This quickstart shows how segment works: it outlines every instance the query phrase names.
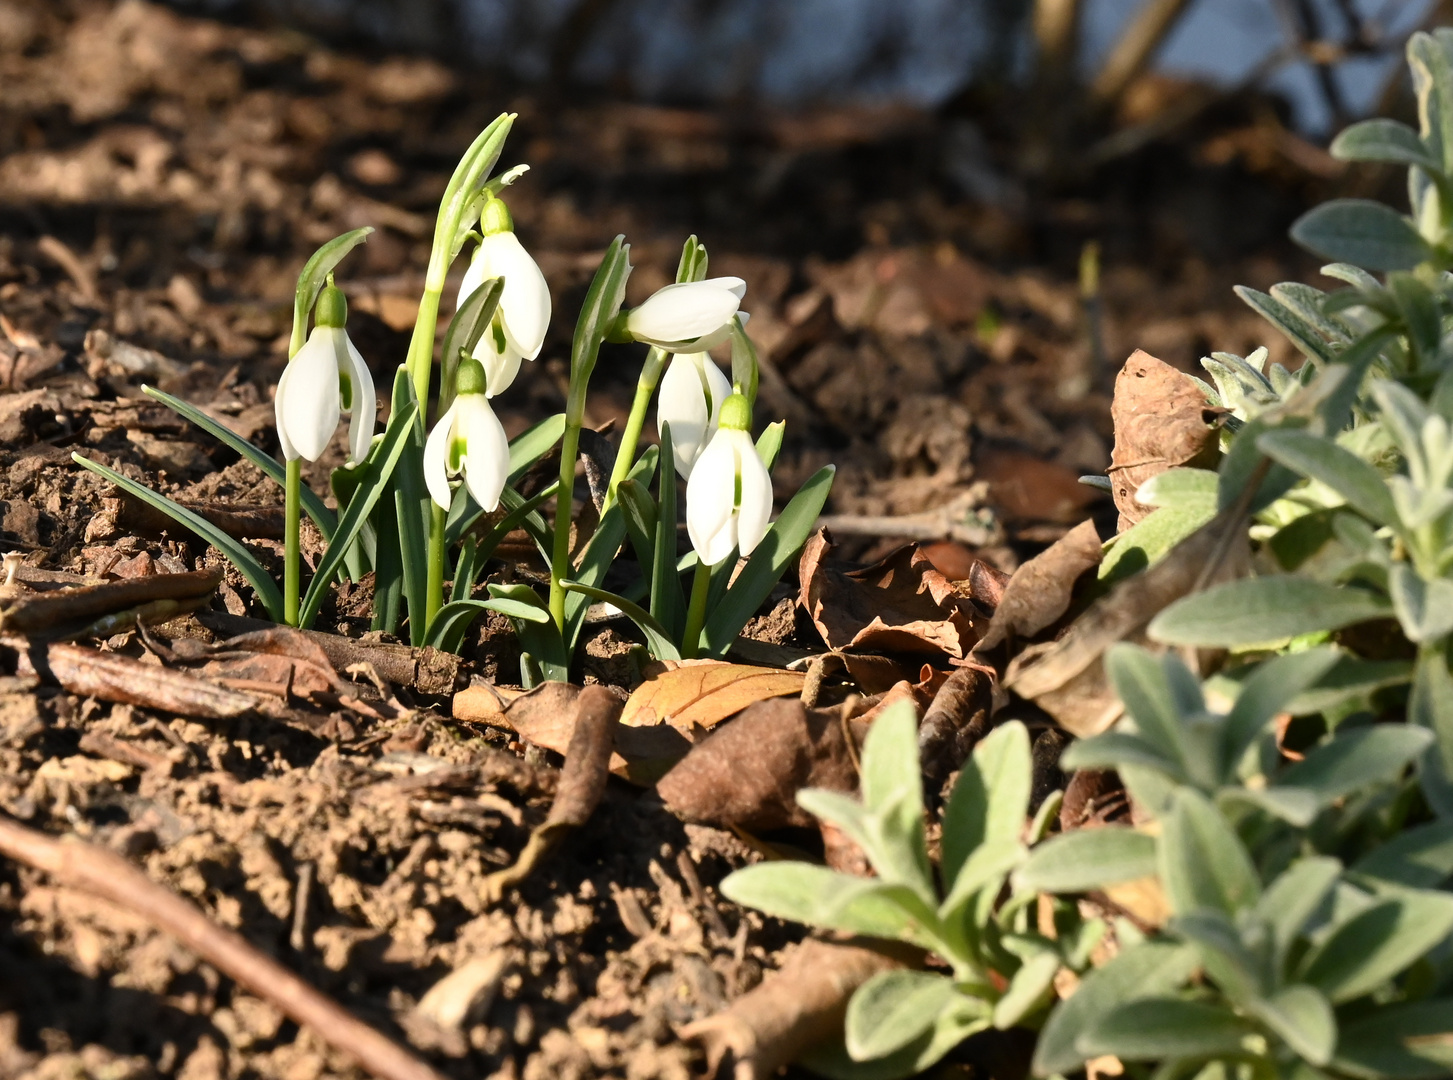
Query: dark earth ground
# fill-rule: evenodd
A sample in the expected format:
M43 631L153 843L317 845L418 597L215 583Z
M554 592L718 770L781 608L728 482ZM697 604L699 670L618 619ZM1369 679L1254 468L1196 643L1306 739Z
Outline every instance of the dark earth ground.
M960 101L936 117L899 109L828 109L788 116L750 107L712 111L530 95L420 58L338 52L296 34L189 19L152 5L0 0L0 543L32 569L115 579L215 564L217 553L117 515L110 486L69 463L75 449L184 499L274 508L279 494L263 475L138 393L143 381L181 394L273 452L271 389L284 363L294 274L316 244L360 224L380 229L340 271L352 305L351 332L382 386L405 351L439 194L459 151L501 109L520 112L502 164L531 163L510 199L519 230L555 290L557 320L544 352L497 405L512 432L562 407L571 317L606 242L620 231L634 244L630 302L668 281L684 234L696 231L712 252L711 272L745 277L752 333L779 379L764 378L758 421L789 417L778 497L830 460L840 466L832 503L843 557L869 562L897 545L846 518L929 514L936 524L917 539L956 538L1006 572L1089 514L1112 523L1114 508L1075 478L1109 463L1109 387L1119 363L1137 346L1187 370L1210 349L1292 355L1229 290L1307 276L1315 265L1281 239L1297 212L1332 191L1368 193L1380 177L1351 173L1281 125L1272 101L1228 99L1168 138L1051 184L1002 172L981 148L1009 160L1013 117L1003 102ZM678 823L650 793L614 781L596 815L523 888L492 907L480 901L482 876L514 860L549 793L430 774L421 754L465 766L507 735L450 719L447 697L401 688L402 710L303 710L236 723L188 721L0 677L0 807L33 826L110 845L456 1077L688 1077L701 1055L673 1033L751 988L801 933L713 899L715 881L752 854L732 833ZM131 914L7 863L0 875L0 1075L57 1078L348 1076L354 1067ZM445 974L481 957L493 964L497 993L489 1011L452 1034L418 1023L413 1006ZM592 423L624 420L640 356L622 347L602 356L589 408ZM514 680L512 649L492 623L466 648L467 674ZM1076 278L1081 248L1102 243L1098 347ZM1171 107L1185 88L1151 81L1127 105L1129 124ZM325 611L324 627L356 635L367 629L365 589ZM619 637L600 632L586 676L623 682ZM792 645L822 649L789 601L774 623ZM235 615L261 614L235 575L213 603ZM950 541L932 555L951 579L970 553ZM998 1072L962 1052L957 1074ZM141 643L123 634L106 647L141 657ZM281 544L253 540L253 549L280 563ZM326 492L328 458L307 477Z

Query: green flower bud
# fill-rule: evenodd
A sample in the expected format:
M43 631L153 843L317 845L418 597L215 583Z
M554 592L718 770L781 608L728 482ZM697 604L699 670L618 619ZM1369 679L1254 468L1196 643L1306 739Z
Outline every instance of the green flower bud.
M456 376L456 391L457 395L474 394L482 394L486 392L487 381L484 365L478 360L471 356L465 356L461 360Z
M481 217L481 232L483 236L489 236L501 233L510 233L514 231L513 221L509 209L503 200L496 197L487 200L482 208Z
M315 324L320 327L343 328L347 323L347 304L344 292L333 284L330 276L329 282L320 293L315 310Z
M749 431L752 418L752 409L746 397L740 393L734 393L722 404L718 423L719 429Z

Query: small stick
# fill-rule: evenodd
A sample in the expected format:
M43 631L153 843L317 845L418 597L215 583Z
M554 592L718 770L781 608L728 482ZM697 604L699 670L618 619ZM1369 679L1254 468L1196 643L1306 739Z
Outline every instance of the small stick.
M307 942L307 917L314 872L314 863L305 861L299 868L294 904L293 919L290 936L290 945L293 950L300 953L305 950Z
M0 630L12 634L53 634L58 627L91 623L106 616L162 601L186 601L207 597L223 579L220 568L183 573L160 574L101 584L41 593L19 599L0 610Z
M577 697L576 718L554 800L545 822L534 830L515 864L487 876L481 890L487 904L496 903L507 890L520 884L568 832L586 823L604 793L609 776L609 764L615 741L615 733L624 703L603 686L587 686Z
M862 536L924 540L951 540L973 547L987 546L1003 542L1002 530L995 524L958 520L942 512L900 516L830 515L820 517L817 524L835 535L848 536Z
M380 1080L444 1080L437 1071L286 968L257 950L240 936L215 924L199 908L152 880L125 859L102 848L73 839L59 840L0 816L0 854L40 870L61 883L98 896L139 915L260 998L267 1000L299 1025L307 1027Z
M71 644L29 644L12 640L0 643L17 649L16 672L23 675L32 673L72 693L116 703L135 705L189 717L208 719L233 719L257 708L254 698L219 686L187 673L160 668L117 654L107 654Z
M684 849L678 852L676 862L679 873L686 883L694 901L701 910L710 928L722 942L730 942L731 936L718 910L706 892L701 882L694 859L688 851Z

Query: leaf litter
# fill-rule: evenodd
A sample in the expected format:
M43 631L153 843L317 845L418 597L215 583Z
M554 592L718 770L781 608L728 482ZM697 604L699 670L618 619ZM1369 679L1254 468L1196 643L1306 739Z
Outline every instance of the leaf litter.
M769 222L720 263L751 281L766 406L792 420L778 478L787 490L833 454L843 462L833 515L870 526L811 541L793 595L782 591L752 625L757 654L814 659L793 671L747 663L642 671L618 623L592 622L583 672L602 687L512 690L519 655L501 619L482 620L458 658L370 635L371 582L341 586L310 634L268 628L249 587L211 551L68 464L72 446L189 504L276 570L278 493L257 470L202 440L138 390L147 381L193 401L241 435L268 444L292 264L286 238L382 224L353 304L369 358L400 352L420 274L415 251L437 180L414 131L449 124L463 76L420 57L373 64L280 35L193 19L133 1L74 13L21 3L21 36L0 39L9 117L51 117L75 137L27 143L0 162L0 206L42 206L62 239L0 237L0 539L22 556L19 606L87 588L133 590L85 616L78 641L23 640L0 649L0 803L13 819L117 853L449 1076L686 1076L730 1053L740 1076L768 1074L835 1025L854 983L897 959L821 940L721 900L714 882L742 863L791 848L846 869L863 862L842 836L814 835L794 796L805 786L856 791L858 747L884 705L907 696L918 704L925 790L936 797L992 723L1030 701L1077 734L1102 725L1106 698L1093 679L1107 644L1136 637L1165 600L1204 583L1189 558L1172 558L1088 603L1102 535L1082 516L1106 510L1074 477L1109 468L1122 527L1141 511L1133 489L1164 468L1210 463L1220 418L1178 368L1136 353L1114 395L1060 393L1084 363L1074 280L996 271L967 252L977 231L948 206L918 210L938 246L912 246L875 220L866 246L825 259ZM14 1075L311 1077L350 1072L347 1056L287 1019L265 988L234 983L129 908L29 867L7 865L0 903L13 918L2 949L15 978L0 999L0 1065ZM1154 267L1106 276L1112 350L1145 345L1187 367L1204 337L1248 353L1263 332L1201 265L1168 286ZM605 107L530 117L561 159L627 176L636 144L701 148L676 114ZM582 287L601 237L554 180L519 201L520 220L545 221L541 263L557 288ZM663 284L675 228L654 206L623 200L615 211L640 242L640 288ZM759 137L796 170L847 163L845 146L768 126ZM1076 826L1127 812L1115 779L1073 778ZM548 360L502 413L513 432L557 402ZM1042 718L1035 756L1041 788L1053 780L1057 730ZM319 152L376 140L307 189ZM527 577L531 546L523 534L501 548ZM97 204L122 212L102 230L83 221ZM1214 522L1191 549L1221 551ZM340 447L308 478L321 490ZM606 382L625 411L631 384ZM192 258L225 251L226 270ZM877 168L852 181L882 189ZM1153 899L1121 898L1153 916Z

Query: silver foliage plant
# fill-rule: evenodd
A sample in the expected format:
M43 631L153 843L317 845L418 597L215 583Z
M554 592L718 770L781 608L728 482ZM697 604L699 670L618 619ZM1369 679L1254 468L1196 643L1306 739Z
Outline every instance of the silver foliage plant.
M1138 494L1157 510L1108 549L1101 581L1151 565L1219 514L1249 516L1253 573L1171 603L1148 626L1153 649L1121 643L1106 653L1105 672L1125 711L1112 730L1069 747L1064 767L1117 771L1136 805L1135 821L1048 836L1044 809L1027 825L1029 744L1018 722L999 726L967 762L942 819L942 859L935 872L925 853L917 744L911 714L885 713L864 745L861 801L809 790L799 801L858 842L879 876L863 881L800 863L769 863L739 871L722 884L729 898L818 927L911 943L930 957L925 967L876 976L851 999L843 1044L806 1062L828 1077L901 1077L926 1068L973 1031L1017 1025L1038 1029L1033 1073L1059 1077L1110 1054L1135 1078L1425 1080L1453 1075L1453 683L1453 221L1453 30L1415 34L1407 49L1419 106L1419 129L1381 118L1352 125L1331 146L1338 158L1407 166L1409 213L1369 200L1332 200L1299 219L1292 237L1333 262L1321 271L1344 286L1329 292L1299 282L1237 292L1306 357L1298 372L1219 352L1205 362L1207 400L1230 410L1219 469L1166 472ZM1075 899L1133 887L1158 899L1161 918L1085 917ZM1168 647L1225 649L1219 671L1205 679ZM1054 913L1054 936L1026 917L1043 899Z

